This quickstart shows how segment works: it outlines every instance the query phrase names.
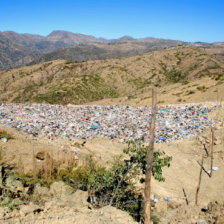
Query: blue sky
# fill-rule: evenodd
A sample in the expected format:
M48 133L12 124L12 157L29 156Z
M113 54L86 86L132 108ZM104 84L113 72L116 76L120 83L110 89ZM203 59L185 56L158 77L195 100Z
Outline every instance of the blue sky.
M94 0L14 0L0 0L0 31L12 30L19 33L29 33L47 35L54 30L65 30L77 33L81 33L93 35L97 37L104 37L109 39L129 35L136 38L143 37L153 37L175 39L186 41L203 41L207 42L224 41L224 0Z

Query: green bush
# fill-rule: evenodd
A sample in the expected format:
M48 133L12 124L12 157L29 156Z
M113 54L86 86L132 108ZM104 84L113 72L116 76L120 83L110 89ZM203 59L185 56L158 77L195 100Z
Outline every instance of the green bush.
M88 192L89 196L89 202L93 204L93 206L98 207L109 205L111 205L128 212L138 221L142 220L143 215L144 201L143 196L136 188L137 182L143 183L146 169L146 157L148 149L148 146L144 146L141 142L129 142L128 147L123 150L124 154L115 158L111 164L110 168L107 168L97 163L94 159L92 155L87 156L82 166L64 168L60 170L54 168L51 178L46 178L43 171L39 171L37 176L35 179L31 174L23 175L16 175L15 177L19 180L26 186L34 185L39 182L43 186L48 186L55 181L61 180L65 182L76 189L80 189ZM153 161L152 174L157 181L166 181L162 174L163 167L169 167L172 158L168 156L163 152L155 151Z
M129 155L130 159L128 161L130 165L133 164L132 166L139 176L139 174L141 174L145 175L147 161L146 160L147 153L149 149L149 147L139 143L133 142L128 143L128 147L124 149L124 153L128 155ZM169 167L172 159L172 157L166 156L165 152L155 151L154 154L153 162L152 167L152 174L156 180L161 181L165 181L165 179L162 175L162 168L165 167ZM141 179L141 182L144 182L144 179Z
M174 71L172 72L167 72L166 75L167 79L172 82L175 83L177 83L182 80L185 76L179 72Z
M218 73L220 74L215 74L213 75L213 79L217 80L216 81L220 80L224 80L224 73Z

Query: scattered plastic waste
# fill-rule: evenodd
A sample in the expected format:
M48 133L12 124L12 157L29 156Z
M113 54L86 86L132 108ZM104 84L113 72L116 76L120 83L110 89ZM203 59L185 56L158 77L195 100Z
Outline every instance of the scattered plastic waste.
M164 141L166 139L164 137L160 136L159 135L158 139Z
M167 195L166 200L168 202L170 202L170 199Z
M0 125L15 128L35 137L47 137L51 141L57 139L64 139L65 137L69 139L76 138L88 140L98 137L106 137L110 139L125 142L144 138L147 142L149 138L149 123L151 116L151 107L149 106L99 106L95 105L87 106L69 106L40 104L0 104ZM189 138L198 134L211 126L211 120L208 116L208 108L199 104L188 104L184 105L166 105L158 106L156 124L155 143L162 143L185 138ZM217 106L211 106L209 110L215 110Z
M66 133L62 133L62 136L67 137L67 134Z
M159 200L157 196L156 195L152 195L151 198L152 201L156 203L160 201Z
M213 172L214 171L218 171L219 168L217 167L212 167Z
M214 171L218 171L220 169L217 167L212 167L213 172ZM207 173L210 174L211 172L211 170L208 170Z
M1 138L1 141L4 142L8 142L8 139L4 137L5 138Z
M37 188L41 187L41 185L42 184L38 183L34 186Z
M98 204L97 199L94 195L93 198L92 196L93 202L94 204Z
M71 183L75 183L75 181L71 178L69 178L69 179Z

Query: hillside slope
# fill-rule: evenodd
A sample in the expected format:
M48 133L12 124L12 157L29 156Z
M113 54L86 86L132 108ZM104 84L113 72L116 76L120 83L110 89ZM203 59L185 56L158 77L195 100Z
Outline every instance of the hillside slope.
M112 42L104 44L91 44L87 43L76 46L64 48L57 49L57 50L50 53L45 54L34 57L32 61L28 64L30 65L49 61L58 59L62 59L80 62L88 60L100 60L114 58L127 57L134 56L147 53L158 50L162 50L165 48L185 44L180 41L161 39L152 38L140 39L134 39L130 37L125 36L117 40L113 40Z
M127 97L128 99L137 98L143 98L150 95L150 91L152 84L158 87L159 91L166 95L172 90L176 95L176 99L179 100L181 94L191 99L196 91L203 95L210 87L206 86L209 84L215 88L219 88L223 87L224 73L224 64L213 58L211 54L197 48L185 47L174 47L162 51L158 51L143 55L133 57L117 59L90 61L79 63L61 60L58 60L13 70L0 72L0 101L5 102L39 102L65 104L71 103L76 104L81 104L109 98L118 98ZM184 93L175 93L176 88L175 85L181 85L180 89ZM199 80L199 84L193 87L186 84ZM219 90L212 89L213 92ZM184 87L187 90L183 91Z
M21 34L11 31L6 31L4 32L0 32L0 70L7 69L15 67L23 66L31 61L31 56L33 56L51 52L59 48L71 46L80 44L85 43L103 43L108 42L101 38L96 38L92 36L81 34L77 34L65 31L54 31L47 36L43 36L30 34Z
M102 38L96 38L94 36L57 30L52 32L47 36L43 36L31 34L21 34L11 31L0 32L0 70L1 70L24 66L31 63L34 64L39 62L43 62L56 59L66 59L78 61L93 59L102 59L116 57L135 55L153 50L160 49L171 46L176 46L184 43L180 41L153 38L135 39L131 37L125 36L119 39L109 40ZM111 52L110 44L116 45L118 47ZM78 48L64 49L62 48L81 45ZM94 51L87 45L96 45L96 49ZM126 53L126 47L128 47L128 52L131 51L130 53ZM48 53L55 51L53 54L48 55ZM41 56L39 55L46 54L46 55ZM129 42L128 46L125 45ZM60 47L61 50L57 51ZM145 51L140 51L142 49ZM122 44L122 47L119 45Z

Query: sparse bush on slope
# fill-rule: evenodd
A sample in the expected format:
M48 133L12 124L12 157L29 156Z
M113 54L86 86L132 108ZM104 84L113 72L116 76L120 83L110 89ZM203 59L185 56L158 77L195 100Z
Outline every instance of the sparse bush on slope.
M38 182L43 186L48 186L56 180L57 181L61 180L65 182L76 189L80 189L88 192L89 196L89 201L93 206L98 207L109 205L111 205L128 212L138 221L142 217L142 210L144 206L144 202L143 197L136 187L137 182L144 182L144 177L146 166L146 157L148 146L135 142L131 142L124 150L124 155L118 157L114 160L109 168L99 165L93 158L93 156L88 156L85 161L84 165L76 167L72 166L58 170L57 166L54 167L50 177L46 177L45 172L40 170L35 178L32 174L21 175L14 175L19 180L26 186L36 185ZM154 155L152 174L156 180L161 181L165 181L165 180L162 174L162 168L170 166L171 157L167 156L165 153L156 151Z

